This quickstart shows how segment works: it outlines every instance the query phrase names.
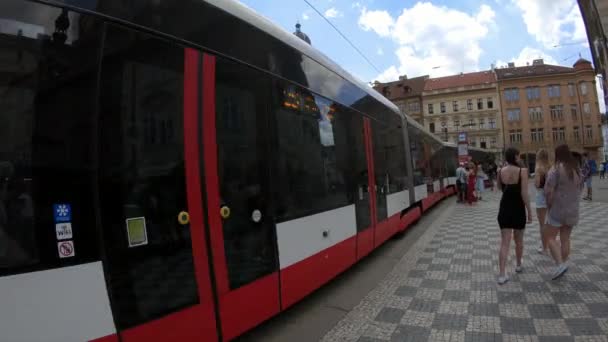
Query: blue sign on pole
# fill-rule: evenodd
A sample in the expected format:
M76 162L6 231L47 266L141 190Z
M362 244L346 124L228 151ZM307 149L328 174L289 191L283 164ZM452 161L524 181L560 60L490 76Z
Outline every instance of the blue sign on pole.
M70 222L71 220L71 208L70 204L61 203L59 204L53 204L54 219L56 223L63 222Z

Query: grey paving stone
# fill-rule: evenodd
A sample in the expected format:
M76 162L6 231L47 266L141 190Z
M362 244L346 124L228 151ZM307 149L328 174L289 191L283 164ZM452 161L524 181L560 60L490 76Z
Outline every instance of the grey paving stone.
M585 305L588 307L588 308L592 316L596 318L607 318L608 316L608 303L589 303Z
M431 330L428 328L414 327L416 326L399 325L391 337L390 341L397 342L414 342L427 341L430 335Z
M364 336L362 336L356 341L359 342L385 342L388 340L376 338Z
M446 314L435 314L434 320L432 326L433 329L444 330L463 331L467 328L468 320L468 316L464 315Z
M561 304L578 303L582 301L578 295L577 293L571 292L553 292L552 295L554 299L557 304Z
M499 316L500 314L499 305L496 303L470 303L468 311L470 315L483 316Z
M566 323L570 331L574 336L588 335L601 335L603 332L595 319L583 318L576 318L572 319L565 319Z
M425 300L417 298L414 298L407 309L411 310L427 312L435 312L437 311L439 307L440 301L436 300Z
M539 342L575 342L575 341L574 337L570 336L539 336Z
M501 317L501 332L504 333L511 334L534 335L536 334L536 329L535 329L533 321L529 319L521 318Z
M464 341L467 342L503 342L503 339L501 334L497 333L493 333L473 332L466 332L465 335Z
M468 302L470 297L470 291L464 290L444 290L443 293L442 300L447 301L453 301Z
M421 287L425 288L440 289L444 289L447 281L443 280L430 279L426 279L422 282Z
M503 303L522 304L526 304L526 298L520 293L502 292L498 292L498 299L499 303Z
M395 291L395 295L401 296L404 297L414 297L418 289L416 288L418 287L408 286L401 286Z
M375 318L376 321L383 322L392 323L396 323L400 322L401 319L405 312L404 310L393 308L388 308L384 307L378 314Z
M561 312L557 304L532 304L528 305L528 309L532 317L533 318L546 319L561 318Z

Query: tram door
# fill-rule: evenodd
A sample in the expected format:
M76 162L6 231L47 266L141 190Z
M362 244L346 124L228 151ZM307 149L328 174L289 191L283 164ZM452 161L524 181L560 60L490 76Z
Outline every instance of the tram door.
M275 84L269 76L256 70L223 58L204 54L202 74L203 80L202 145L203 155L202 166L206 188L206 204L212 250L215 285L217 292L222 339L228 341L280 311L278 263L274 217L271 202L270 158L271 136L269 126L275 99L273 91ZM215 101L206 101L207 97Z
M105 269L113 315L121 341L214 341L218 339L209 271L203 218L202 214L198 135L200 104L208 100L201 97L200 80L201 56L198 52L178 46L151 36L108 25L101 66L99 109L99 167L100 216L105 252Z
M354 144L353 149L357 158L356 165L358 173L357 186L355 197L355 205L357 225L357 259L361 259L372 251L374 247L375 223L374 216L375 190L374 186L375 182L374 178L373 157L371 139L371 127L369 118L364 118L359 122L361 125L359 130L361 134L357 136L358 140Z

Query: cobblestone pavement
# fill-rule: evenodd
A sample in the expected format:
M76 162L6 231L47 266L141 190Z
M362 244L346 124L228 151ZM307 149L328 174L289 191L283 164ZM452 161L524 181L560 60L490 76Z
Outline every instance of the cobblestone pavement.
M501 287L496 283L499 235L496 218L500 193L489 192L483 201L471 207L454 203L442 213L434 224L377 287L373 290L324 337L322 341L350 341L369 342L392 341L433 341L441 342L464 341L552 341L608 341L608 209L608 203L581 202L581 221L572 234L572 252L569 272L560 279L553 281L550 276L554 266L551 259L536 252L539 242L538 223L528 225L525 235L524 270L522 274L514 274L515 260L512 242L509 264L510 281Z

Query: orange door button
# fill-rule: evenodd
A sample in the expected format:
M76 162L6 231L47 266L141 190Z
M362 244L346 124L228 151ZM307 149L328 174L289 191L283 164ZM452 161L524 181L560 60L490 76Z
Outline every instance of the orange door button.
M227 206L222 206L220 209L220 214L223 219L226 219L230 217L231 213L231 211L229 207Z
M183 211L178 214L178 220L179 224L184 225L185 225L189 224L190 220L189 213L184 211Z

